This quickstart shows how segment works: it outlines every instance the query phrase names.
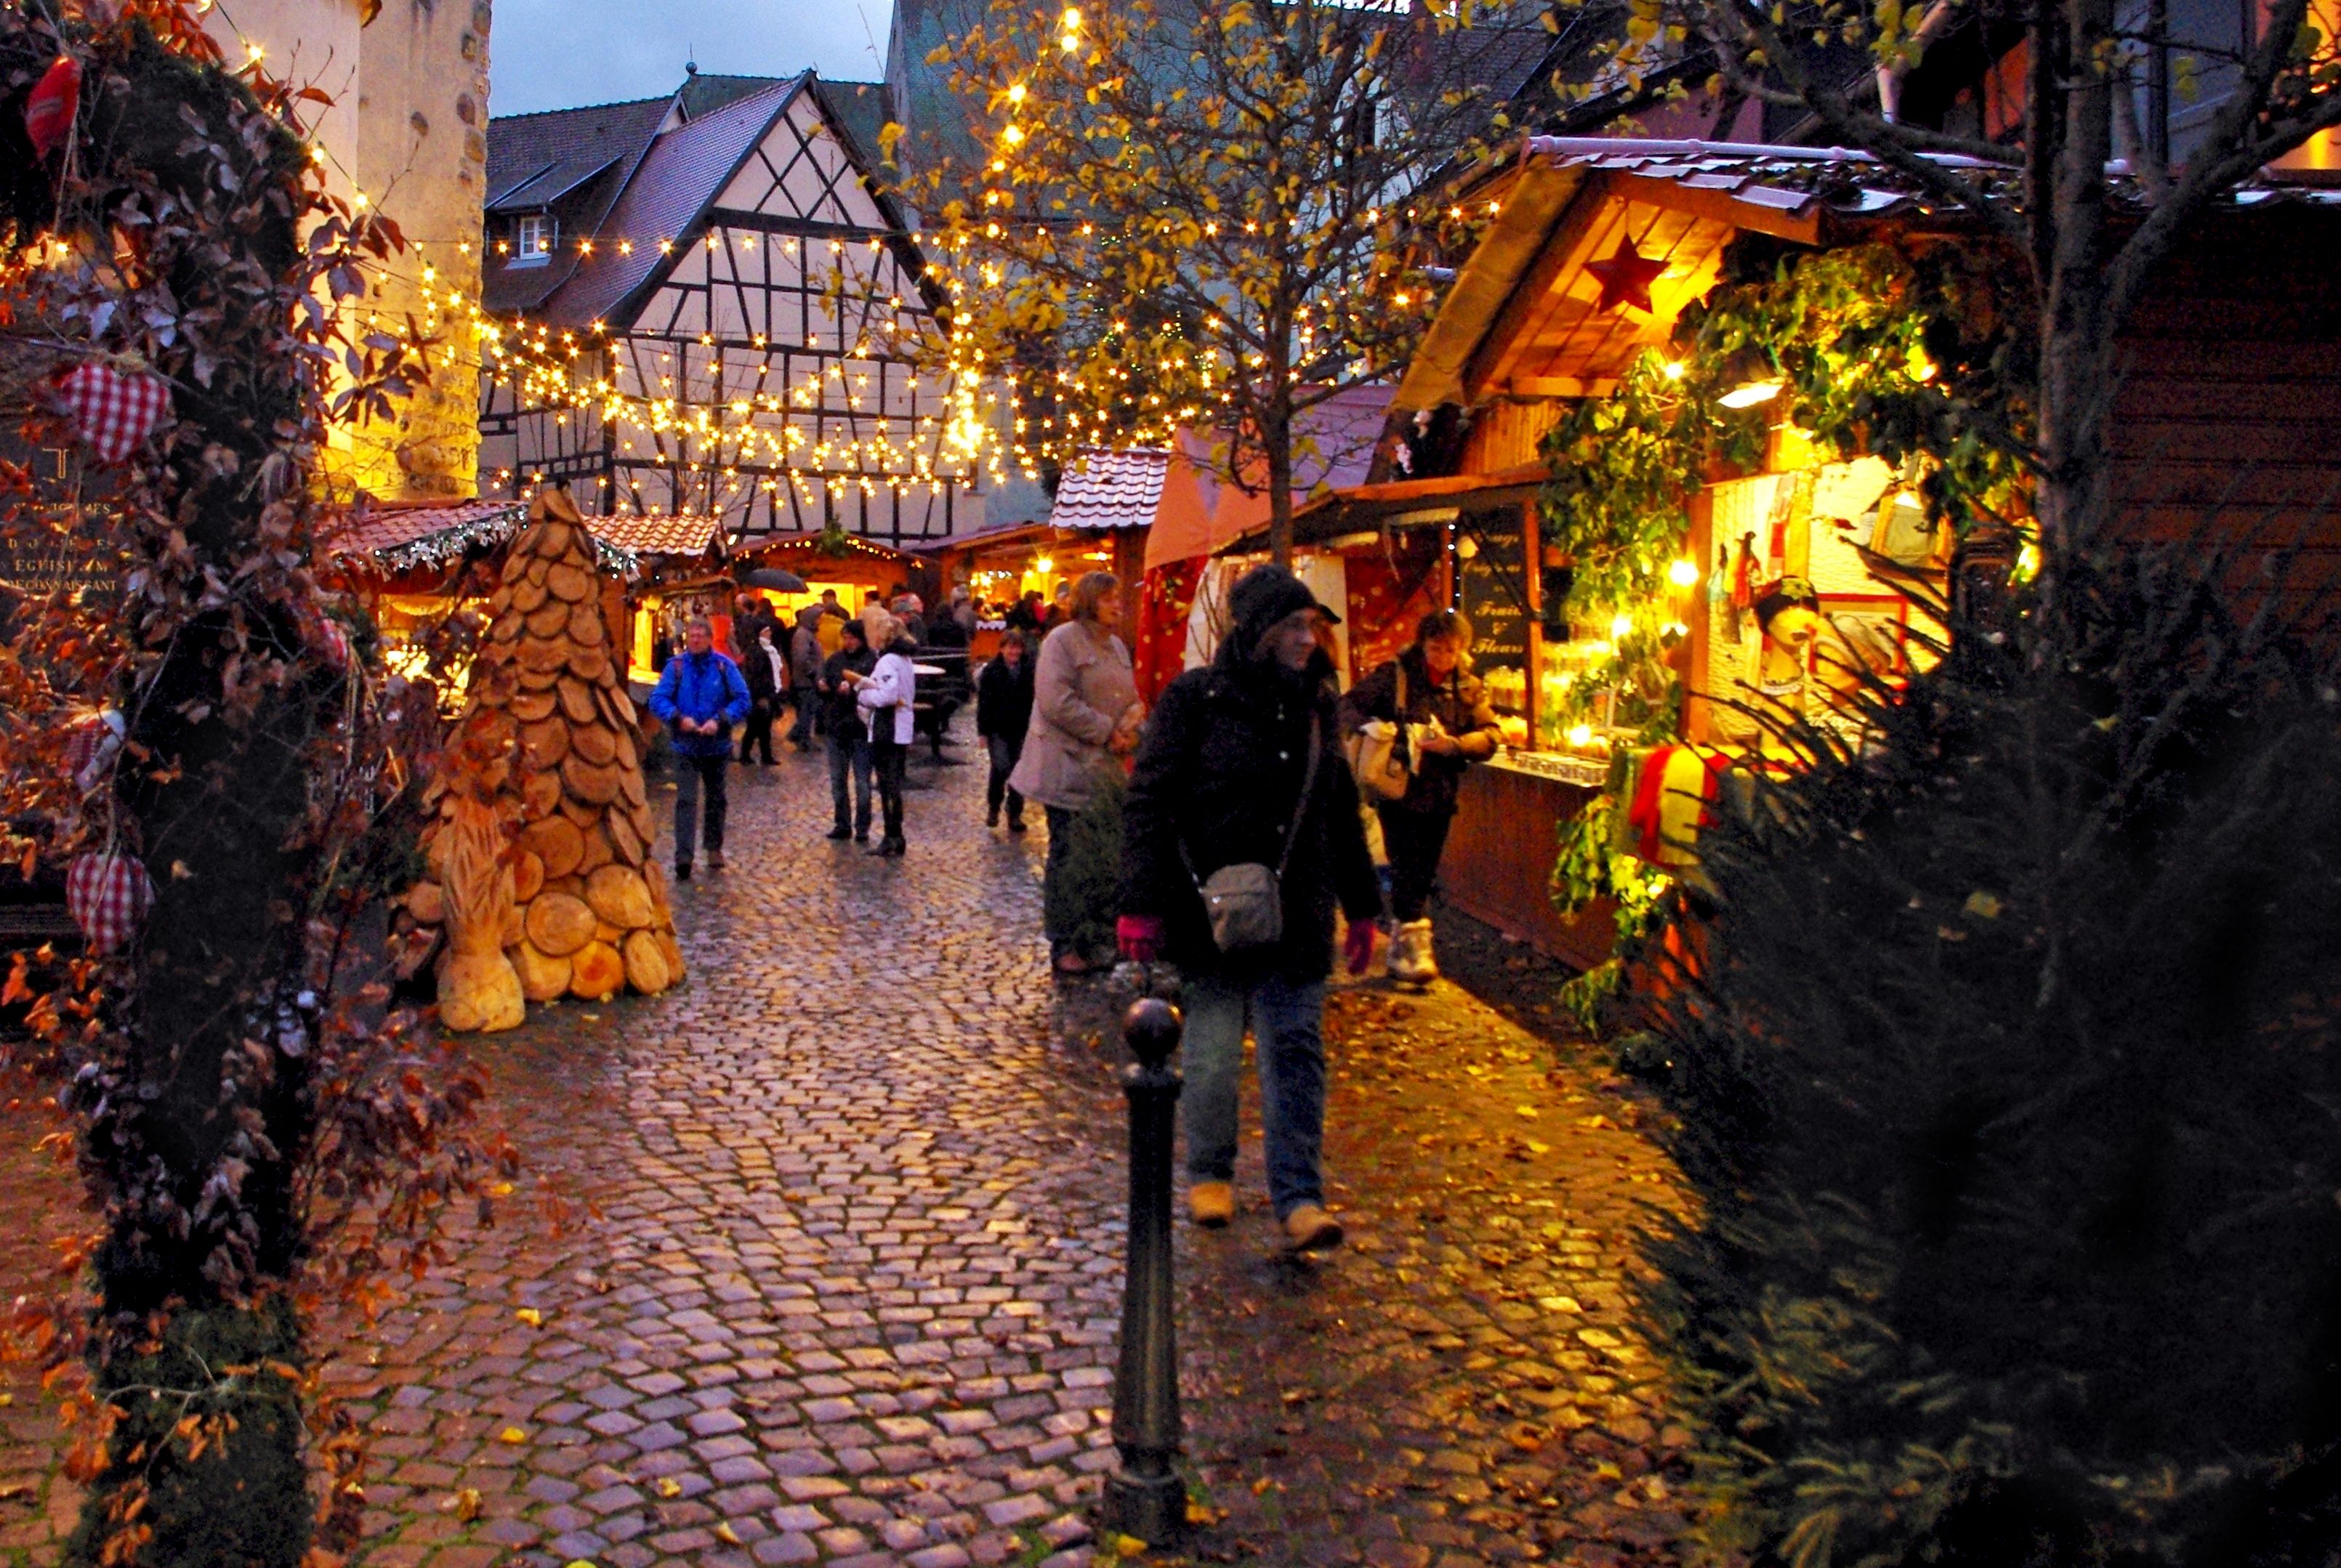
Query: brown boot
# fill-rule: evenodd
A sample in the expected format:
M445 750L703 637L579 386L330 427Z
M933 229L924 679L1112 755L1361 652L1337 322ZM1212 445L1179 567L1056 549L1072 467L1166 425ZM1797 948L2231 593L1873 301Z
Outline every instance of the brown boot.
M1328 1250L1340 1245L1344 1234L1341 1225L1317 1204L1301 1203L1285 1217L1284 1226L1291 1250L1299 1253Z
M1190 1190L1190 1213L1195 1224L1207 1228L1224 1227L1233 1216L1233 1202L1231 1184L1222 1181L1200 1181L1192 1184Z

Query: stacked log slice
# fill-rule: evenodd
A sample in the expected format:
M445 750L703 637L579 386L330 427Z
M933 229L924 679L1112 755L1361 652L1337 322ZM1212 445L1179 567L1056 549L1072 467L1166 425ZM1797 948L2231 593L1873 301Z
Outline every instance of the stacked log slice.
M540 495L530 525L513 544L471 673L465 713L448 765L496 775L492 789L516 832L505 858L511 898L503 948L527 1001L548 1002L566 995L602 1001L627 989L656 995L684 978L665 882L655 863L656 830L642 774L639 723L600 609L602 585L591 536L565 495L552 490ZM400 918L417 931L417 943L444 918L447 898L438 878L457 789L445 778L430 785L442 811L424 838L433 878L411 890Z

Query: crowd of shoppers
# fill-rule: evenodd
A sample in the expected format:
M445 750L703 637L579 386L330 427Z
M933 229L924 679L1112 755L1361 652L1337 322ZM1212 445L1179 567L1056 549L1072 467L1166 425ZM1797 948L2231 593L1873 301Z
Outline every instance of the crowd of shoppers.
M1402 983L1437 978L1430 906L1465 769L1497 750L1499 732L1482 682L1471 670L1469 625L1451 611L1423 616L1408 648L1341 694L1328 649L1338 617L1288 570L1262 565L1230 590L1229 626L1210 663L1171 680L1151 716L1141 700L1121 623L1123 585L1105 571L994 610L1007 623L997 651L975 678L976 731L987 752L986 826L1022 834L1028 800L1041 804L1050 831L1045 868L1051 970L1075 976L1093 967L1061 910L1075 819L1121 799L1120 873L1111 909L1116 945L1128 961L1175 964L1183 985L1186 1150L1191 1218L1213 1228L1230 1221L1244 1038L1254 1037L1270 1203L1290 1247L1306 1252L1339 1245L1343 1227L1325 1207L1321 1159L1325 1077L1322 1007L1337 938L1350 974L1369 969L1378 925L1391 927L1387 971ZM720 868L734 729L740 762L772 761L772 729L785 703L796 712L787 739L801 749L826 741L833 819L828 837L869 843L879 858L906 853L902 786L918 699L917 650L969 649L981 609L963 588L934 611L900 588L849 611L831 591L785 628L759 602L742 600L732 624L738 665L715 649L708 621L692 620L650 701L681 762L675 814L676 876L690 878L695 844ZM1403 789L1362 802L1342 744L1363 731L1403 763ZM1374 863L1376 839L1387 860L1387 899Z

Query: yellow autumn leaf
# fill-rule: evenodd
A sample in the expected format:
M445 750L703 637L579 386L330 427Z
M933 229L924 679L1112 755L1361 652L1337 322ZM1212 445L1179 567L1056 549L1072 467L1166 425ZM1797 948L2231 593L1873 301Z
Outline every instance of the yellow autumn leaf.
M518 1319L533 1327L543 1326L543 1315L540 1309L533 1307L522 1307L517 1310L515 1315Z
M506 1426L498 1434L498 1441L510 1444L518 1444L526 1441L526 1433L517 1426Z
M662 1497L671 1499L681 1495L683 1489L682 1484L672 1477L662 1477L656 1482L656 1490Z
M713 1529L714 1536L728 1544L739 1545L743 1543L742 1539L728 1523L719 1523Z

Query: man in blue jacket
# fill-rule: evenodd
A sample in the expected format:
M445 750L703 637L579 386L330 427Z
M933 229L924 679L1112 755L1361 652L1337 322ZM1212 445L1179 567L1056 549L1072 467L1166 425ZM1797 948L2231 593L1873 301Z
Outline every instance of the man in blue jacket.
M648 704L652 714L669 728L680 763L675 813L675 873L679 881L690 878L695 823L702 782L707 793L703 840L710 869L722 869L732 729L748 714L752 700L742 673L730 659L714 650L711 623L696 617L686 625L686 651L668 661Z

